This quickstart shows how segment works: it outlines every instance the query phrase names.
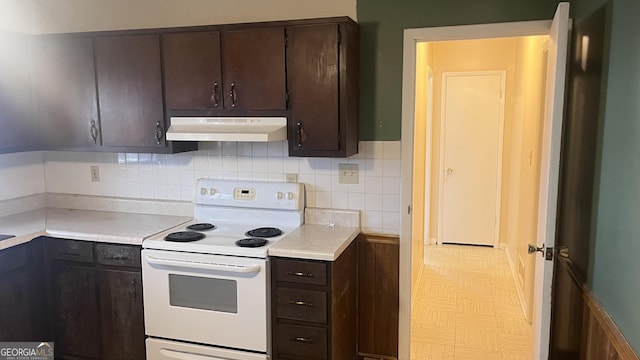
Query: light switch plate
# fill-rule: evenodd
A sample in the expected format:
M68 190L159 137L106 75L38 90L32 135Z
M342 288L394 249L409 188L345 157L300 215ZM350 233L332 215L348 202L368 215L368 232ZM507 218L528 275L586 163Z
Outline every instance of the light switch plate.
M339 184L359 184L359 168L358 164L339 164Z
M100 176L99 167L97 166L90 166L90 171L91 181L94 182L100 182Z

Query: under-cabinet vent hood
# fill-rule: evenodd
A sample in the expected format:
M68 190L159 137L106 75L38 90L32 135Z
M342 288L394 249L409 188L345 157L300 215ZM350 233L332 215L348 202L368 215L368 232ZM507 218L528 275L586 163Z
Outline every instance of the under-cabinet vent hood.
M176 141L227 141L256 142L279 141L287 139L287 117L182 117L170 117L171 124L166 134L166 139Z

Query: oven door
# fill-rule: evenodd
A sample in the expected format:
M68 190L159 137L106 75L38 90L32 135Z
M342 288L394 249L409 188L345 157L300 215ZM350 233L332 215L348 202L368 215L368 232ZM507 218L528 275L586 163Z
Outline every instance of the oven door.
M147 338L146 342L147 356L147 360L268 360L267 354L260 354L244 352L240 352L233 350L217 348L160 339Z
M144 249L142 253L143 263L142 268L144 300L145 330L147 335L151 336L267 353L268 328L267 323L267 300L268 268L266 259L258 259Z

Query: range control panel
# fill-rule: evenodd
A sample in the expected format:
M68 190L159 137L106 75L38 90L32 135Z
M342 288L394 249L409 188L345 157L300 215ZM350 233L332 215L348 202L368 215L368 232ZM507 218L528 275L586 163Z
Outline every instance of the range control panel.
M286 210L302 210L304 207L304 185L300 183L270 182L259 182L253 181L231 180L199 179L196 183L196 192L195 203L199 205L207 205L249 208L279 209Z

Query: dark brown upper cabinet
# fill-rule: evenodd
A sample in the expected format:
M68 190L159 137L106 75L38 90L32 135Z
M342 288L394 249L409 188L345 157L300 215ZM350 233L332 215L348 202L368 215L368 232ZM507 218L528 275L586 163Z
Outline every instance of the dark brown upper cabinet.
M286 110L285 42L284 28L276 27L275 28L229 31L222 33L222 64L225 95L224 100L226 109L250 110Z
M163 34L163 52L166 106L168 110L207 110L209 114L220 115L228 114L232 111L245 114L257 111L286 111L285 40L284 28L279 27L224 31L209 31Z
M220 33L216 30L206 32L191 32L166 34L162 35L163 48L162 52L164 65L165 97L167 109L223 109L221 60L220 55Z
M103 144L108 147L124 147L161 148L165 147L165 127L162 88L160 46L159 35L125 35L96 37L95 44L96 69L101 119Z
M37 122L39 145L49 149L70 148L83 148L92 149L97 148L101 145L100 124L98 113L95 73L93 57L93 40L88 37L60 37L58 38L39 38L34 43L34 64L33 68L34 100L33 114Z
M2 67L0 71L0 123L2 127L0 131L0 153L28 150L36 145L36 129L31 110L31 104L32 98L30 76L30 54L31 48L30 43L31 37L27 35L0 31L0 63Z
M358 30L357 24L349 19L335 23L291 26L287 28L287 77L291 114L288 124L289 156L315 156L346 157L357 153L358 143L358 104L359 98L358 65L359 61Z

